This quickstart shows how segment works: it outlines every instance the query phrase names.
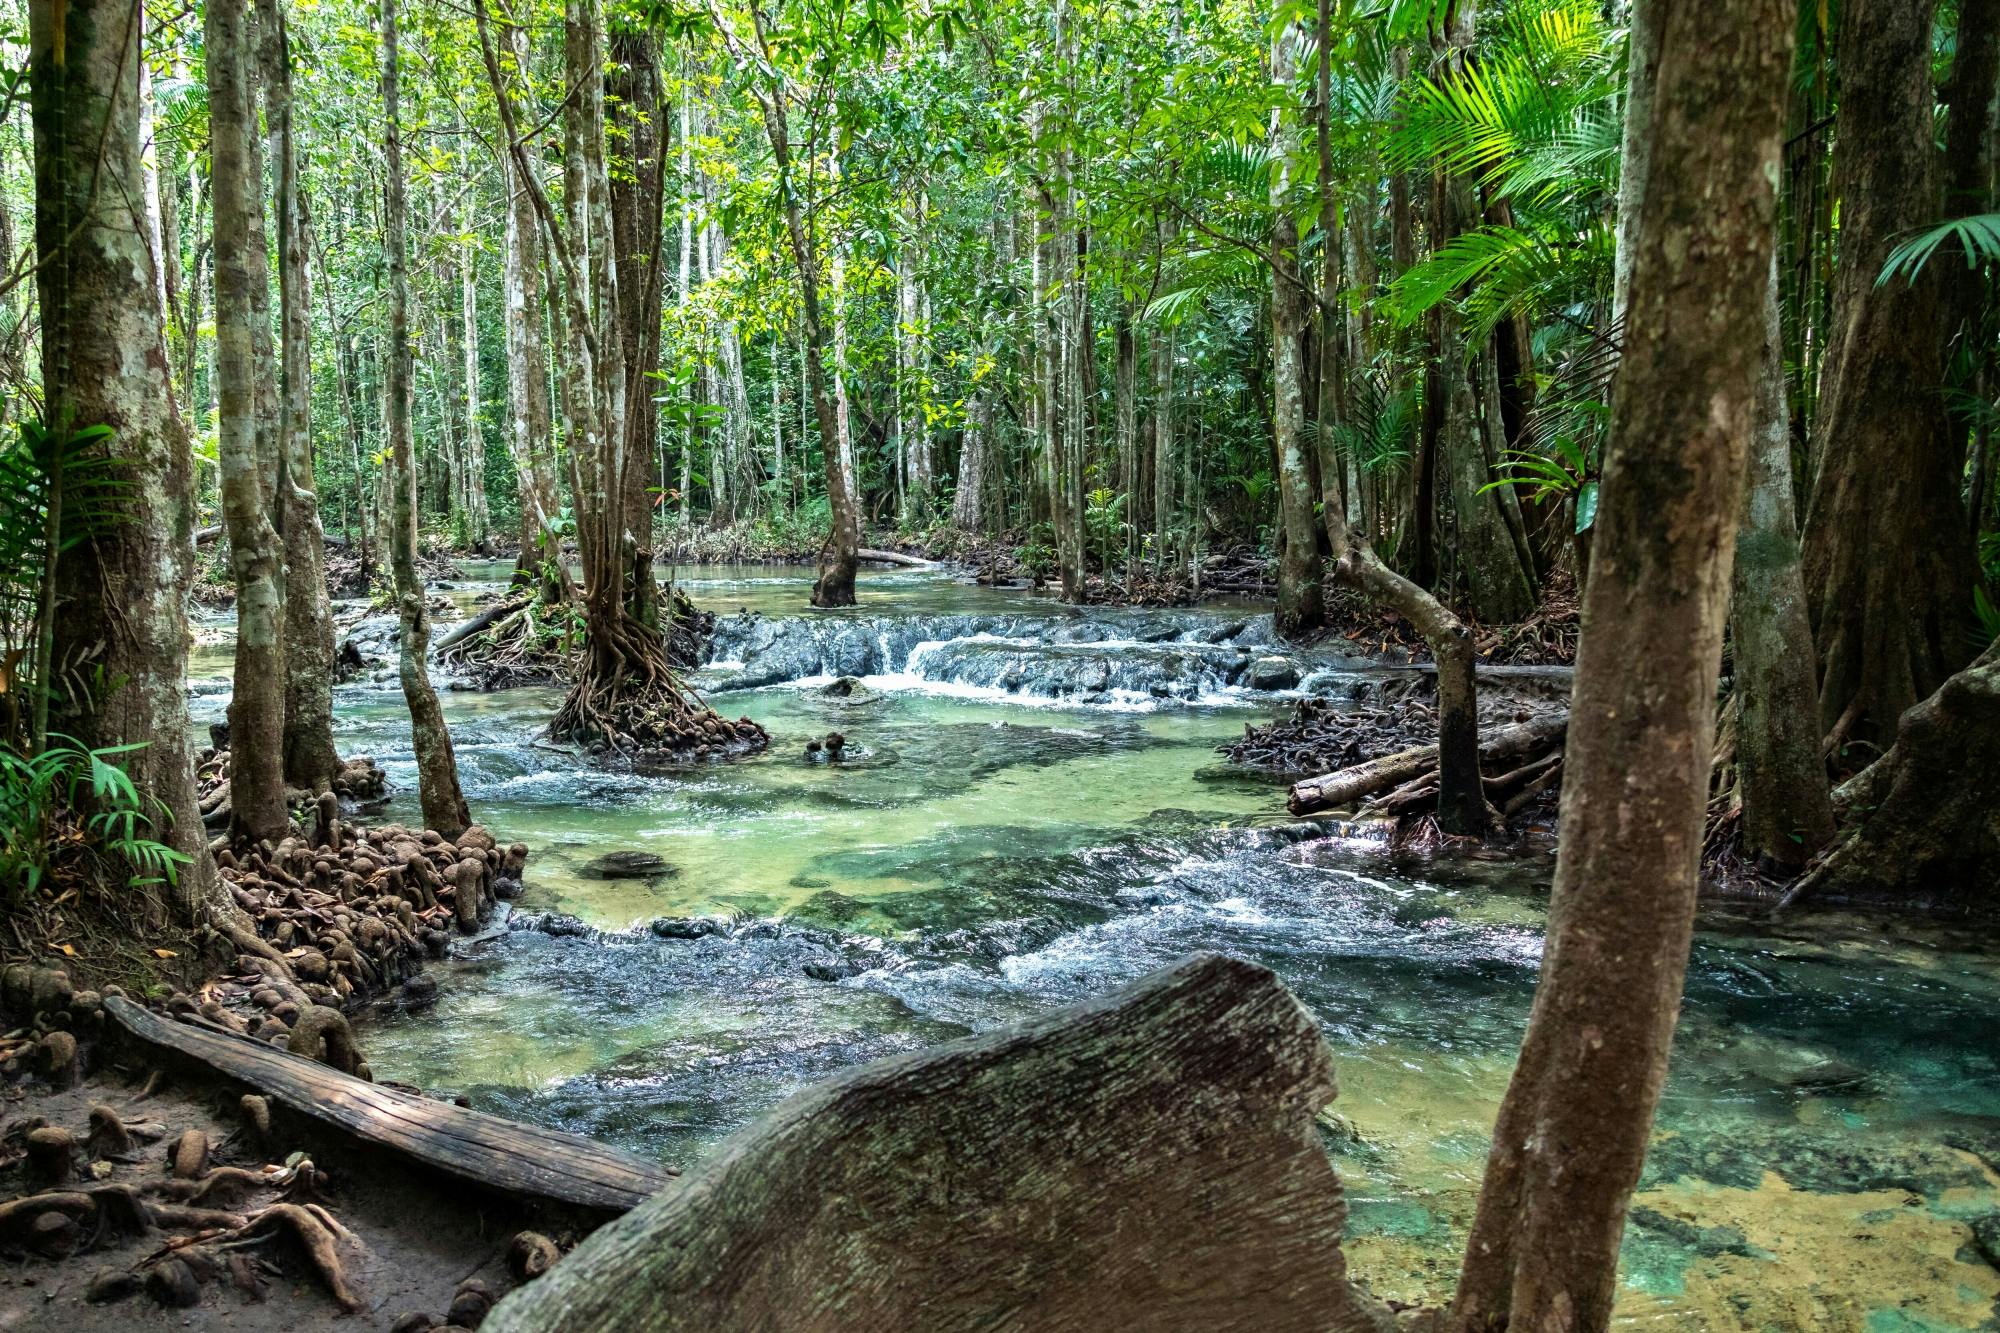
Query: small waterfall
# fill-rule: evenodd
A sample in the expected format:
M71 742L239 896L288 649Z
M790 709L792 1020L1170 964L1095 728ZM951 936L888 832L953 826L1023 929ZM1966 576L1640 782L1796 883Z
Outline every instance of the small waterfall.
M869 678L880 688L939 688L1017 698L1149 707L1157 703L1297 692L1303 682L1381 671L1381 664L1356 652L1343 639L1303 651L1279 643L1266 616L1229 618L1201 611L1108 611L1086 613L769 618L746 614L719 621L708 647L707 663L722 676L712 688L752 688L846 676Z

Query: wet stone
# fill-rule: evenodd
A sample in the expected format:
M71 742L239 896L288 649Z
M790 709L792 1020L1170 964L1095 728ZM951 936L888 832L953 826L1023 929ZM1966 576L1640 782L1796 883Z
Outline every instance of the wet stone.
M669 877L678 873L678 869L657 854L636 850L621 850L603 854L585 863L579 872L586 877L603 880L628 879L653 879Z
M650 932L656 937L663 939L692 939L723 933L723 924L712 918L702 917L664 918L653 920L649 926Z

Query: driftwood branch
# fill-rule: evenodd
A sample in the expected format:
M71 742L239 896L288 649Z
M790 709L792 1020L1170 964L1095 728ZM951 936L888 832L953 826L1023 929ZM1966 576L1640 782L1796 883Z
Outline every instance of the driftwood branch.
M1245 962L1203 955L1157 973L1116 994L1007 1030L868 1065L801 1093L742 1134L697 1174L595 1233L549 1273L508 1296L482 1326L489 1333L740 1331L1033 1328L1051 1333L1101 1333L1105 1328L1251 1328L1263 1333L1373 1333L1390 1328L1388 1312L1349 1286L1340 1245L1345 1209L1339 1181L1317 1139L1314 1117L1336 1094L1332 1061L1315 1021L1267 970Z
M857 558L862 561L892 564L913 567L932 567L935 562L894 551L866 548L859 548L856 553Z
M433 653L439 653L467 639L527 606L533 598L523 597L497 603L455 628L434 645Z
M1291 786L1287 807L1294 816L1330 809L1350 808L1369 795L1411 782L1436 769L1439 758L1436 744L1401 751L1330 774L1303 780ZM1514 760L1561 742L1566 734L1568 714L1563 711L1492 731L1478 747L1483 764Z

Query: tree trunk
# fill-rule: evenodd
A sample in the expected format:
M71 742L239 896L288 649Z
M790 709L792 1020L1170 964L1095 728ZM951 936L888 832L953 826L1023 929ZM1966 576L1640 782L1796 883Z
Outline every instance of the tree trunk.
M1315 497L1305 432L1305 371L1302 345L1308 316L1304 269L1300 261L1298 226L1291 207L1291 162L1298 152L1297 116L1289 108L1297 71L1291 22L1280 5L1278 30L1270 41L1270 76L1280 105L1271 112L1271 140L1274 156L1268 200L1273 214L1271 243L1273 266L1271 296L1272 326L1273 414L1282 536L1274 624L1277 634L1290 639L1310 635L1325 623L1317 526L1313 514Z
M333 740L331 682L335 634L324 575L324 537L312 450L310 320L307 260L311 246L306 202L299 188L297 135L294 121L289 32L277 0L259 0L258 8L268 131L275 183L280 296L279 325L281 352L279 440L282 457L285 573L283 777L288 785L314 793L328 790L341 765Z
M1776 271L1774 265L1761 311L1765 341L1756 435L1751 446L1734 565L1731 618L1735 689L1739 710L1736 755L1741 791L1743 852L1766 868L1795 872L1833 836L1834 822L1818 728L1814 652L1799 564L1792 467Z
M663 312L664 149L658 39L653 33L620 28L613 36L608 102L626 159L610 181L610 208L617 259L620 325L618 335L623 343L625 418L623 499L624 525L634 542L629 608L636 619L658 626L657 588L653 577L653 499L649 491L658 447L658 411L654 398ZM736 369L740 381L740 353Z
M508 153L505 160L507 186L505 288L509 399L509 452L515 467L520 508L520 548L513 582L521 586L542 585L545 594L560 595L567 582L564 577L544 578L545 561L560 569L562 556L553 539L561 501L551 458L553 443L543 326L545 311L541 245L531 194L540 184L524 177L520 164ZM517 76L525 74L529 54L525 28L516 26L508 33ZM504 95L513 96L511 83Z
M485 439L483 430L480 379L479 331L477 317L477 247L468 244L462 248L459 265L465 419L463 484L469 537L474 548L483 548L491 528L485 474ZM473 214L471 191L467 191L460 225L465 235L472 235L476 225ZM469 159L461 155L460 170L468 178L472 177Z
M1888 745L1899 716L1971 657L1973 557L1964 524L1942 519L1960 512L1964 440L1948 418L1942 393L1943 359L1939 338L1917 333L1937 329L1945 263L1928 264L1915 278L1876 283L1888 251L1911 231L1934 221L1936 169L1929 56L1933 0L1855 0L1842 9L1841 59L1842 121L1833 174L1840 215L1840 265L1834 282L1832 331L1821 381L1815 449L1819 464L1803 528L1802 556L1806 590L1820 656L1820 722L1836 740Z
M1994 866L2000 863L2000 804L1992 800L1992 775L2000 769L2000 642L1995 642L1976 661L1902 716L1893 748L1840 790L1849 820L1824 860L1787 895L1786 906L1808 897L1821 902L1971 913L1989 911L1993 904Z
M186 427L175 412L161 321L154 302L151 246L129 201L138 197L143 171L138 119L141 6L134 0L37 0L29 6L29 70L35 156L36 287L42 323L41 349L46 423L60 433L103 424L114 434L96 448L120 460L125 521L62 555L56 585L62 611L55 624L52 660L100 669L117 688L80 693L61 702L60 727L86 748L139 744L120 759L153 819L152 835L190 858L168 884L132 889L134 930L159 925L163 905L184 925L234 910L219 886L196 805L187 738L185 601L190 581L196 506Z
M805 207L800 202L791 160L784 93L781 88L765 95L762 102L768 137L780 176L787 231L801 288L802 328L807 348L808 377L821 439L830 514L830 535L820 551L811 605L824 608L854 605L860 524L851 445L847 430L844 339L844 260L840 241L835 243L832 278L836 325L835 347L826 346L818 279L818 262ZM834 377L830 389L825 367L829 350L834 353Z
M1993 200L1995 87L2000 77L2000 0L1960 0L1953 64L1940 96L1946 107L1942 162L1942 217L1958 218L1990 211ZM1945 285L1940 332L1949 356L1954 340L1978 337L1978 320L1985 291L1983 284L1965 275ZM1933 259L1953 269L1949 253ZM1980 354L1982 360L1991 355L1990 348Z
M1177 440L1174 395L1175 330L1156 322L1151 333L1151 356L1153 387L1153 471L1152 526L1156 570L1166 558L1172 527Z
M1652 115L1658 67L1660 14L1651 6L1636 3L1631 9L1627 54L1627 83L1622 129L1614 256L1613 324L1623 324L1628 302L1633 257L1636 252L1643 197L1651 160Z
M460 786L453 745L427 672L430 626L423 583L417 567L417 485L411 417L412 373L407 266L406 186L403 174L399 98L398 0L381 0L381 86L384 108L385 192L383 222L389 292L387 371L385 378L386 419L394 509L388 540L400 627L399 677L410 716L424 825L450 840L470 825L470 814Z
M1518 1065L1500 1111L1452 1317L1457 1328L1601 1330L1608 1325L1627 1203L1640 1173L1676 1022L1691 939L1713 728L1714 695L1746 447L1756 429L1782 128L1794 14L1777 0L1705 8L1640 0L1659 24L1660 62L1651 129L1652 160L1636 240L1625 356L1615 395L1565 764L1561 841L1541 973Z
M232 833L247 843L284 838L288 821L283 764L285 705L284 626L285 613L284 550L271 518L291 483L278 451L269 340L268 265L262 202L263 175L253 88L253 46L248 7L223 4L208 7L204 36L209 99L217 279L216 337L219 405L218 444L223 512L237 594L237 639L230 709Z

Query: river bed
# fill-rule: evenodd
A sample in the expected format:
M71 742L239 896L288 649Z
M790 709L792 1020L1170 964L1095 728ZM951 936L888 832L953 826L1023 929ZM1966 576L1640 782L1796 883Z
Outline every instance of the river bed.
M803 618L786 641L869 625L861 695L830 698L814 661L752 689L734 658L696 676L725 714L752 716L773 734L769 755L658 778L606 773L541 740L554 690L444 694L467 794L478 820L533 849L515 926L434 969L439 1000L424 1013L379 1012L360 1034L377 1075L468 1098L477 1107L599 1136L684 1168L792 1091L849 1065L992 1027L1111 988L1198 948L1228 951L1271 966L1324 1024L1343 1088L1327 1136L1350 1195L1353 1270L1384 1297L1435 1300L1448 1292L1536 975L1550 860L1394 866L1377 846L1318 837L1277 817L1283 794L1273 783L1217 773L1214 747L1269 714L1280 693L1250 688L1246 664L1272 660L1248 606L1147 616L1069 612L1036 595L966 586L930 570L864 571L856 612L807 613L805 568L684 570L684 587L706 609ZM1618 1321L1624 1327L1899 1330L2000 1328L2000 1274L1973 1244L1971 1222L2000 1212L2000 958L1974 933L1823 915L1775 926L1751 912L1707 908L1697 940L1675 1062L1624 1250ZM375 677L335 691L339 745L381 761L396 792L386 817L417 820L407 722L393 681ZM217 641L195 655L195 720L218 719L227 699L228 645ZM1360 691L1367 664L1295 660L1293 676ZM651 853L663 864L643 878L597 878L591 862L613 851ZM835 729L849 738L852 763L807 764L805 742ZM470 606L505 570L469 565L448 595ZM898 639L993 616L978 642Z

